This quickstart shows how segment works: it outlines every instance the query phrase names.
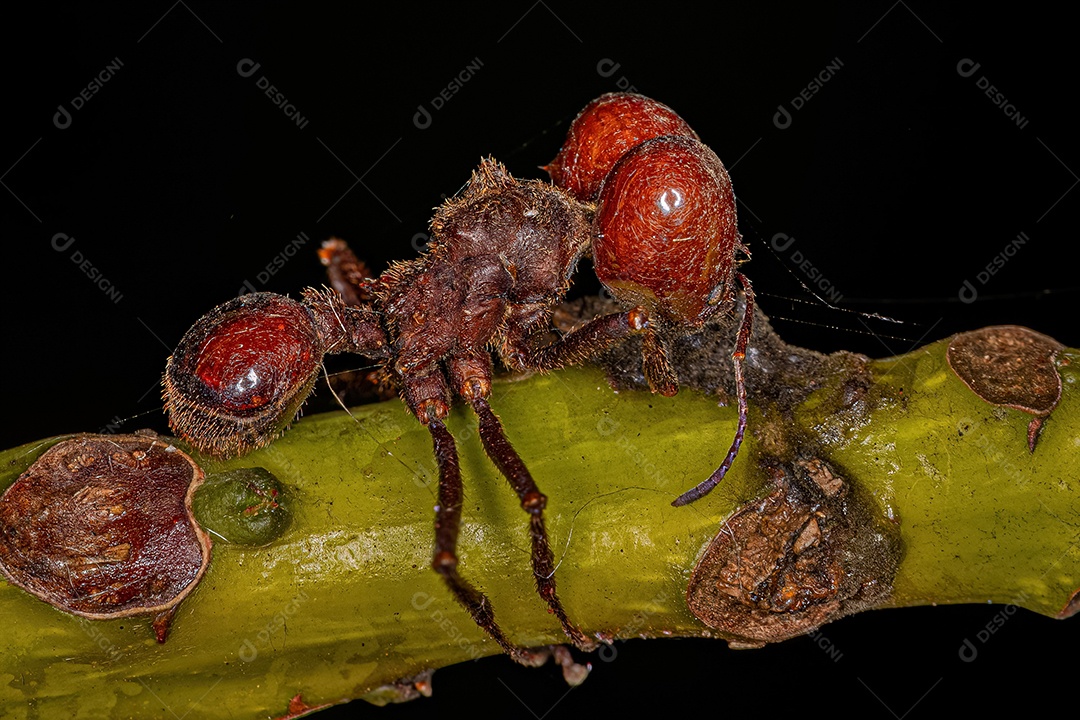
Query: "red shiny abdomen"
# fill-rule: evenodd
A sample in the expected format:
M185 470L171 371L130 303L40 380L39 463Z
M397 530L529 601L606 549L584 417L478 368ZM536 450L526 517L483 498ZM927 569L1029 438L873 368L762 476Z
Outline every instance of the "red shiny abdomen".
M663 136L688 136L696 139L697 135L683 119L669 107L648 97L631 93L607 93L590 102L573 121L564 144L556 157L546 168L555 184L567 190L580 200L590 201L595 198L606 175L623 155L646 140Z
M732 283L736 250L742 247L737 227L735 200L729 176L714 151L695 139L687 137L664 137L646 141L628 152L613 168L600 193L595 220L593 250L596 273L603 284L624 304L640 304L668 322L698 327L706 321L714 309L733 296Z
M282 394L307 378L314 364L310 319L304 309L297 304L278 303L251 313L242 314L218 324L204 342L194 362L194 373L218 399L221 408L234 412L255 409L276 402Z

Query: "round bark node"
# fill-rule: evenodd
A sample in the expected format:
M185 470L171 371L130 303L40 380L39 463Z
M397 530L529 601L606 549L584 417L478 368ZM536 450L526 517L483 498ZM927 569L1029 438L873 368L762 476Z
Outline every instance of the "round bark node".
M1056 406L1061 396L1062 384L1055 362L1056 355L1065 348L1062 344L1050 337L1021 326L993 326L959 334L951 341L947 351L948 364L955 373L976 395L991 404L1010 407L1036 415L1047 416Z
M771 468L777 487L772 493L737 510L722 526L696 566L687 589L687 604L695 616L739 647L753 647L802 635L842 616L879 604L888 597L901 553L897 528L885 525L876 516L871 505L820 459L812 458L788 467Z
M10 582L63 611L91 619L107 619L138 615L156 615L155 628L159 641L164 641L172 611L196 586L210 562L211 540L194 520L190 503L195 489L203 480L203 471L187 455L166 442L143 435L81 435L58 444L42 455L0 498L0 568Z
M995 405L1013 408L1033 415L1028 427L1027 435L1029 451L1033 452L1043 423L1058 403L1062 390L1062 381L1057 369L1056 356L1065 346L1052 338L1021 326L993 326L956 335L948 347L947 360L950 367L969 389L985 401Z

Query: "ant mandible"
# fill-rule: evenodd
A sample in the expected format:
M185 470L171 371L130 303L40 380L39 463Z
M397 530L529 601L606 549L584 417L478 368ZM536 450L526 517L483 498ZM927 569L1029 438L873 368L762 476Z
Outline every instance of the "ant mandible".
M164 379L164 400L171 428L201 451L217 456L235 456L269 443L291 424L314 385L325 354L347 352L363 355L382 365L397 384L408 409L430 431L439 470L433 567L471 617L516 661L534 665L543 655L511 643L497 623L489 599L459 573L456 549L461 519L462 483L456 444L445 423L454 395L465 400L476 414L483 448L516 493L529 518L532 563L537 589L575 646L589 651L598 645L569 619L556 592L553 555L542 518L546 501L488 403L493 373L492 350L510 369L544 371L578 363L634 334L643 336L643 368L652 390L670 395L678 391L677 377L667 357L669 341L735 305L734 279L745 289L745 311L733 356L739 408L738 429L726 459L711 477L673 502L678 506L700 498L720 481L737 454L746 425L746 398L741 365L751 330L753 295L749 281L735 269L737 251L747 252L738 234L730 179L716 156L671 109L643 96L621 93L598 97L575 119L561 152L547 168L555 184L514 178L493 159L483 159L464 192L435 210L428 250L415 260L394 263L376 279L366 279L363 265L342 241L328 241L320 253L336 291L306 289L300 302L265 291L242 296L211 310L186 333L168 361ZM566 297L578 260L591 251L600 280L627 310L594 318L550 343L553 310Z

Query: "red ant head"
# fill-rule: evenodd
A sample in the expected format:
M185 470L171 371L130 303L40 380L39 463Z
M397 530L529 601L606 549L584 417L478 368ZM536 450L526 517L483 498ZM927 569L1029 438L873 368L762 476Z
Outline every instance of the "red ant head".
M590 201L595 198L606 175L623 155L644 141L660 136L681 135L697 139L697 135L684 120L669 107L650 98L632 93L608 93L597 98L587 105L572 122L566 139L556 158L545 167L555 184L567 190L579 200Z
M698 328L708 321L717 308L726 307L734 297L733 284L737 251L746 251L737 228L735 199L728 174L715 153L696 139L684 136L656 138L642 143L622 156L605 180L600 193L594 225L593 250L596 274L607 289L624 304L642 305L665 323Z
M252 293L222 304L205 315L186 333L168 362L164 378L164 399L171 429L201 451L220 456L238 455L270 442L290 424L314 384L323 354L322 342L310 313L301 303L272 293Z

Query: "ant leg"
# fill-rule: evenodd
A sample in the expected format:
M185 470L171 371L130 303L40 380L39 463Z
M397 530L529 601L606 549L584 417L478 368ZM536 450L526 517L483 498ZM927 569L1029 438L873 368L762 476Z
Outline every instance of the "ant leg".
M487 454L518 496L521 506L530 516L531 559L537 591L560 622L565 633L578 648L588 652L599 646L570 621L556 591L554 557L544 523L543 514L547 499L539 489L525 465L508 440L502 425L487 401L491 387L491 361L485 357L473 355L455 357L448 363L455 387L470 404L478 418L480 438Z
M744 437L748 413L747 400L742 364L745 357L745 352L752 330L754 303L754 294L749 279L739 271L735 273L744 291L745 297L744 315L737 336L735 349L732 356L738 403L738 425L734 439L726 457L718 469L706 480L677 498L671 504L677 507L686 505L699 499L707 494L723 479L738 453Z
M487 596L462 577L458 570L457 544L460 528L463 488L458 456L454 440L443 421L449 411L446 384L439 372L412 380L405 386L405 399L416 416L427 426L433 441L434 453L439 469L439 480L435 522L435 546L433 554L432 567L440 576L458 603L467 611L478 626L490 635L511 658L524 665L535 665L543 661L536 653L513 644L505 635L495 619L494 610Z
M342 297L347 305L356 306L371 302L374 298L371 272L367 265L354 254L345 241L335 237L323 242L318 254L321 262L327 269L327 274L331 285Z
M530 532L532 548L532 565L538 592L558 619L565 633L579 649L590 651L596 649L598 643L588 637L570 621L556 591L554 559L544 522L543 511L546 505L546 496L541 493L524 464L506 437L501 424L484 398L476 397L471 404L478 416L480 435L486 451L519 496L521 506L530 516Z
M642 357L644 374L652 392L661 394L668 397L674 396L678 391L678 381L677 376L668 358L667 343L659 337L654 327L650 325L645 331L643 338Z
M539 659L535 654L510 642L497 623L492 606L488 598L459 574L456 547L460 526L462 495L462 484L456 447L453 438L441 420L433 419L427 425L433 440L435 456L439 467L438 504L436 508L435 533L435 548L432 564L433 569L441 576L458 603L464 607L478 626L489 634L509 656L517 662L526 665L536 665Z
M595 318L574 329L554 342L537 348L530 340L534 335L548 331L547 318L533 307L526 306L511 315L508 325L522 329L506 339L501 356L508 365L544 371L578 363L632 335L643 334L643 371L652 392L672 397L678 390L677 376L668 359L666 343L659 337L656 327L645 309L640 307Z
M500 350L500 357L511 367L544 371L578 363L632 335L648 332L651 320L646 310L640 307L595 318L572 330L550 344L537 347L532 339L537 335L548 332L550 328L550 313L543 310L547 306L532 305L513 305L507 320L508 331Z

